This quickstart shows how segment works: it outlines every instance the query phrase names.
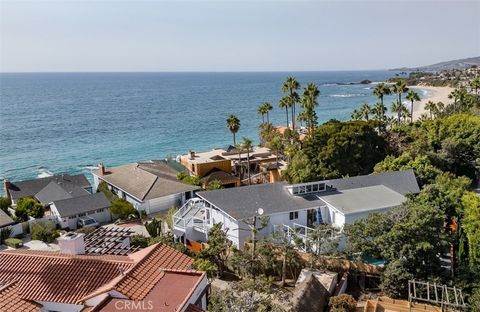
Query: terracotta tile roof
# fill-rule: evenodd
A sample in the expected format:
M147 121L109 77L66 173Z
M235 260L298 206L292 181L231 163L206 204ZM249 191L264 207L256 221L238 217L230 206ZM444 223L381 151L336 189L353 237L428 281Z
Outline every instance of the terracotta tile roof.
M16 281L16 290L21 298L29 300L69 303L75 303L80 299L120 274L121 270L125 271L133 267L134 262L131 258L114 256L77 256L61 254L57 252L28 252L28 250L19 250L17 251L6 251L0 252L0 281Z
M198 275L204 275L204 273L186 270L192 266L192 259L171 247L163 244L157 244L126 256L104 255L99 256L87 255L69 255L56 252L23 250L5 251L0 252L0 284L15 283L13 295L8 294L26 302L30 300L75 304L79 304L88 299L107 292L111 290L115 290L125 295L132 300L144 298L150 293L165 276L165 269L177 269L186 274L193 272ZM2 311L3 295L0 287L0 311ZM163 279L163 291L168 287Z
M191 270L160 270L159 279L146 296L132 300L132 298L127 299L113 298L99 305L95 311L111 312L118 311L118 307L122 306L122 311L137 311L136 305L143 305L151 310L163 312L170 312L181 311L190 303L188 303L202 281L206 282L206 278L205 273ZM196 301L198 298L194 298Z
M9 311L14 312L27 312L40 311L41 306L33 302L26 300L22 299L19 295L16 288L15 282L13 282L0 287L0 311L9 312Z
M184 254L179 252L173 248L163 244L161 248L152 248L153 246L131 255L138 256L142 258L132 269L128 271L122 279L116 283L111 288L123 294L133 300L141 300L153 289L158 282L165 274L163 269L176 269L183 270L190 269L193 263L193 259ZM88 296L86 299L92 296Z

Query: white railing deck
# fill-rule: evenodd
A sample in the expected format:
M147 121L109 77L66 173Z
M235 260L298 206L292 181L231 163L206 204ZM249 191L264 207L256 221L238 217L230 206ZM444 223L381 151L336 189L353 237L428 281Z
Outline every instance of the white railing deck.
M185 231L188 226L191 226L201 231L205 231L210 222L210 212L206 211L207 207L206 208L205 203L202 199L194 198L189 200L174 214L173 219L174 228Z

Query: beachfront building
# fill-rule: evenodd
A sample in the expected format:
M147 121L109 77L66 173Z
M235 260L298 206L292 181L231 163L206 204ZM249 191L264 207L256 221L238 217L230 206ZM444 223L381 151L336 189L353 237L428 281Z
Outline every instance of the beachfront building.
M250 164L251 179L255 182L260 182L262 176L261 165L276 162L276 156L267 147L254 146L247 154L247 150L239 150L235 147L230 145L224 148L217 148L210 151L198 153L190 150L189 154L181 155L179 160L182 165L186 167L189 173L200 178L207 178L208 182L215 178L219 180L226 188L230 187L239 186L241 182L245 182L248 163ZM212 174L217 176L211 178Z
M11 201L14 208L19 198L30 197L36 199L45 206L49 206L53 201L88 195L92 193L92 187L85 176L81 174L78 175L57 175L41 178L16 182L11 182L7 179L4 180L4 188L5 194Z
M206 273L192 270L193 259L170 247L162 244L156 244L141 250L125 255L85 255L84 234L68 233L58 239L61 251L37 251L24 249L0 251L0 311L61 311L65 312L94 311L138 311L143 310L173 312L189 312L204 311L206 307L206 297L208 285Z
M236 188L201 192L197 192L197 197L190 200L174 215L174 234L182 240L204 241L208 240L208 231L211 226L217 223L222 223L228 234L230 240L239 248L243 248L245 242L251 235L250 226L255 218L261 214L268 219L268 224L259 232L259 236L270 235L280 228L289 233L297 232L305 236L316 225L321 223L333 225L341 230L345 224L350 224L359 219L367 217L371 212L383 212L401 206L406 199L406 194L415 194L420 191L413 170L407 170L339 179L327 180L298 184L289 184L285 182L255 185Z
M105 182L109 190L120 198L127 200L140 212L144 212L147 214L152 214L167 210L172 207L179 207L185 203L185 201L193 197L194 191L200 189L200 187L181 182L176 177L179 171L171 166L167 161L157 160L135 163L114 167L106 168L103 163L99 165L99 169L93 172L94 182L94 186L97 190L100 182Z
M6 179L4 183L5 192L12 201L12 206L15 207L19 199L27 197L34 198L45 207L45 215L49 217L53 217L53 221L62 228L76 229L78 218L86 216L94 219L99 223L103 223L110 222L112 218L109 211L110 203L103 193L92 194L92 187L84 175L59 175L24 181L16 182L10 182Z

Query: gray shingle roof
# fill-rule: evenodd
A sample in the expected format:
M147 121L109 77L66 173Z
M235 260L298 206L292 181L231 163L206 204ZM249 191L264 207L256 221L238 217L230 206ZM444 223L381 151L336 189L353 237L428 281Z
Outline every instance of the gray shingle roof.
M95 174L101 179L121 189L140 200L147 200L190 191L198 190L200 187L184 183L176 179L176 173L172 172L173 169L159 163L138 163L128 164L120 166L108 168L105 175L101 175L98 170Z
M0 208L0 227L2 227L15 223L13 219L6 213L2 210Z
M110 208L110 203L106 197L103 192L98 192L93 194L77 197L56 201L55 200L54 204L59 213L61 217L66 217L99 209Z
M43 204L46 205L55 201L65 199L72 198L72 195L70 194L63 188L60 185L53 181L50 182L50 183L37 193L34 197Z
M9 192L14 200L24 197L33 197L49 184L52 181L62 186L63 189L72 195L72 197L81 196L89 193L84 189L92 187L86 178L83 174L79 175L59 175L48 177L30 180L15 182L11 182L11 185L9 189Z
M258 208L263 208L266 215L296 210L301 210L311 208L316 208L324 203L318 197L334 194L339 190L345 190L382 185L395 192L404 195L411 193L415 194L419 192L419 188L414 174L412 170L390 172L372 175L352 177L343 179L325 180L325 184L332 188L330 191L314 193L301 196L293 196L284 187L288 185L286 182L256 185L210 191L206 191L198 192L197 195L203 198L224 211L237 220L245 219L254 216Z

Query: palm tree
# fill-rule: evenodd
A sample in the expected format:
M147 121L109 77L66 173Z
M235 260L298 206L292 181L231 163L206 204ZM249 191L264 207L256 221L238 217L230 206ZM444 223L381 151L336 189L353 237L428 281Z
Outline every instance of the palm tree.
M400 102L398 100L394 102L393 102L391 107L391 111L395 113L397 113L397 122L399 125L401 121L402 107L404 107L404 105Z
M289 116L288 109L290 106L290 101L288 96L283 96L285 97L282 97L278 104L279 107L281 108L285 108L287 124L287 129L289 126Z
M297 121L299 121L301 126L304 124L302 123L307 121L307 116L306 111L304 111L300 112L297 116Z
M300 84L299 83L294 77L289 76L285 81L282 86L282 90L290 99L290 103L292 118L292 129L295 129L295 120L296 116L295 112L296 108L295 106L296 104L299 100L299 96L297 92L295 91L300 88Z
M269 123L269 112L273 110L273 106L268 102L264 102L262 106L264 107L265 112L267 119L267 123Z
M241 155L243 147L242 144L235 144L235 148L238 152L238 163L236 168L240 168L235 170L241 182L242 178L242 168Z
M260 105L257 109L257 114L260 115L261 115L262 119L262 124L265 123L265 107L264 105Z
M226 121L227 123L227 127L233 135L233 144L236 145L236 139L235 135L238 131L240 127L240 121L238 117L232 114L232 115L229 116Z
M383 103L379 102L377 102L373 108L372 111L375 115L375 119L382 121L386 120L385 119L385 113L387 110L387 109Z
M460 94L460 89L455 89L455 90L451 92L448 96L449 99L454 99L453 107L455 112L457 105L457 103L461 95Z
M478 91L480 88L480 78L478 77L477 77L473 80L472 80L470 84L472 89L475 90L475 94L478 102L479 98L479 94Z
M351 114L351 119L355 120L359 120L362 119L361 113L356 109L354 109Z
M374 89L373 94L379 98L381 103L382 107L386 107L384 105L384 97L385 95L389 95L393 92L392 91L389 86L383 83L379 83ZM382 119L381 117L382 121L384 118L385 110L384 110L382 112L381 110Z
M371 107L366 103L365 103L360 107L360 111L359 112L361 117L365 119L367 122L369 119L369 115L372 111Z
M435 103L431 101L428 101L425 105L425 109L429 111L430 115L431 120L433 117L433 115L437 108Z
M313 83L308 83L304 90L300 104L304 110L305 114L305 120L308 131L309 134L313 134L314 129L317 124L317 118L316 114L315 109L318 105L317 99L320 94L318 87Z
M402 94L407 92L409 90L406 84L405 80L401 79L403 80L400 80L395 84L392 86L392 91L397 94L398 94L398 100L402 105Z
M420 99L419 94L412 90L410 90L405 98L411 102L410 115L410 122L413 123L413 109L414 101L420 101Z
M402 104L400 114L403 119L404 122L406 122L407 118L408 118L410 113L408 109L405 105Z
M248 182L249 186L251 184L250 173L250 150L252 149L253 145L253 141L245 137L243 137L242 148L246 150L247 154L247 168Z

